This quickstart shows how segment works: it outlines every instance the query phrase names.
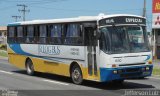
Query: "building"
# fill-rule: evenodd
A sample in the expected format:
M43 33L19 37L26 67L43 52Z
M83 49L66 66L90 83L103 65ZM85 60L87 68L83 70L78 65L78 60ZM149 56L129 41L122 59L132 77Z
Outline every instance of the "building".
M152 18L153 16L152 21L152 32L153 38L152 36L153 43L152 41L153 49L153 55L155 59L160 59L160 0L153 0L152 15L153 15Z
M1 26L0 29L0 44L7 44L7 27L3 26Z

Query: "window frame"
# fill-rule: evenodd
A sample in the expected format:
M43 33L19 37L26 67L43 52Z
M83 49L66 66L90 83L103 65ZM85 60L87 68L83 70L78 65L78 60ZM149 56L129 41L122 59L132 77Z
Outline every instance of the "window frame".
M81 22L69 22L53 23L49 23L33 24L29 24L14 26L8 26L8 28L11 27L17 27L22 26L23 28L23 40L24 38L23 42L19 42L22 44L43 44L47 45L45 44L50 45L61 45L76 46L85 46L85 40L84 42L85 38L84 25L82 24L87 23L92 23L94 22L95 24L95 21L83 21ZM78 24L80 27L79 26L80 30L79 35L78 37L81 38L80 45L79 43L75 43L65 44L64 42L67 34L66 30L67 32L66 26L68 27L69 24ZM39 41L40 36L41 38L40 34L40 30L39 27L42 25L45 25L47 30L46 35L46 43L40 42ZM51 29L50 27L54 25L59 25L61 26L59 36L57 37L52 37L51 34ZM28 26L32 26L33 28L32 36L31 37L28 33ZM59 43L57 43L51 42L51 38L59 38L61 42ZM30 38L34 39L34 42L27 42L27 38ZM17 33L16 33L14 35L17 39ZM8 33L7 36L9 35ZM78 36L74 36L76 37Z

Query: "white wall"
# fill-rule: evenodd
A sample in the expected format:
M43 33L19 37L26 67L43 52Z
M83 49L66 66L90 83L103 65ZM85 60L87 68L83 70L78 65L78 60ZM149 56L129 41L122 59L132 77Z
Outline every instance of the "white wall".
M0 44L7 44L7 37L5 36L3 31L0 31L2 34L0 36Z

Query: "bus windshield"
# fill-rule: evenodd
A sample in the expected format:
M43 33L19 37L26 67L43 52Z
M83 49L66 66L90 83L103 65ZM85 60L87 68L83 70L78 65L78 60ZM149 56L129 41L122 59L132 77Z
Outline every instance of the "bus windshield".
M106 47L100 48L110 52L111 53L115 54L122 53L130 53L145 52L150 51L149 48L148 41L145 29L145 27L139 26L112 26L110 27L101 27L100 30L104 38L100 39L103 41L107 40L106 43L104 43L107 48L108 49L104 49ZM107 38L109 39L106 39Z

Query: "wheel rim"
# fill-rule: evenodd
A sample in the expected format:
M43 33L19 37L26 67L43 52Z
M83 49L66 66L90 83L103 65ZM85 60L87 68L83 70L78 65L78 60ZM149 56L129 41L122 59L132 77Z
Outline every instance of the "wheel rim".
M27 71L29 74L33 73L33 66L30 61L29 63L28 61L27 67Z
M72 78L74 82L74 83L78 84L82 82L82 76L80 70L77 68L75 68L72 73Z

